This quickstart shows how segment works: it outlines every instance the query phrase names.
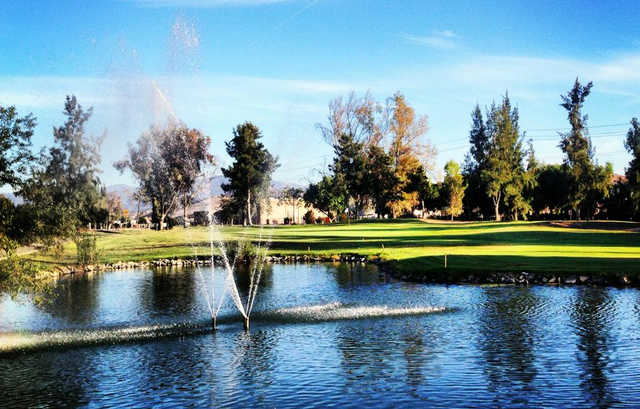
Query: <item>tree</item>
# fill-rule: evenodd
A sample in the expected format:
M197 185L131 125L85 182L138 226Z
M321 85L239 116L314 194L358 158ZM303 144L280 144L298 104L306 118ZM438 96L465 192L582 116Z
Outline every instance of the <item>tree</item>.
M122 215L123 211L122 204L120 196L114 193L107 193L106 198L107 221L106 219L107 229L111 229L112 224L114 220L119 220Z
M631 220L634 216L634 212L638 211L634 208L631 193L631 187L627 180L623 176L612 184L608 198L604 201L604 207L606 211L607 218L617 220Z
M421 204L421 217L424 217L425 207L426 202L430 201L431 197L434 193L433 185L430 182L425 170L421 165L409 175L409 182L406 187L407 192L408 191L417 193L417 197Z
M355 92L350 92L346 98L340 97L336 98L329 103L329 114L327 120L327 125L319 124L315 125L321 132L325 141L333 147L339 144L339 140L342 135L351 135L355 142L363 144L365 146L381 144L386 135L387 121L386 112L382 106L377 102L373 98L369 92L365 93L362 97L358 97Z
M565 95L561 95L562 101L561 106L567 110L571 129L568 133L559 133L561 139L560 146L565 155L564 165L571 180L568 197L568 207L576 212L578 218L581 218L582 208L589 192L593 188L595 171L593 161L594 152L586 126L588 115L582 115L583 104L590 92L594 83L590 82L584 87L576 77L573 88Z
M472 125L469 134L470 151L466 154L463 169L463 176L467 186L463 202L463 206L468 217L472 217L473 213L479 210L481 214L488 214L492 209L492 205L487 196L487 188L485 181L482 177L482 172L486 169L490 146L490 141L489 132L494 129L491 119L491 112L495 109L494 105L487 116L487 126L485 124L480 106L477 103L471 115L472 121Z
M373 201L378 218L385 214L388 208L388 204L397 199L396 188L398 180L393 169L392 162L392 158L380 147L371 145L367 151L366 170L364 174L366 190L370 195Z
M338 138L338 142L334 147L335 158L329 169L335 174L336 182L343 183L346 188L347 198L352 198L355 204L355 215L358 216L363 208L366 200L368 189L366 178L367 174L367 158L365 154L365 148L363 143L357 142L351 134L343 134Z
M489 114L490 118L487 128L489 135L489 149L485 167L482 171L481 176L494 207L495 221L501 221L500 206L506 204L516 219L523 204L522 192L524 183L525 171L523 162L524 154L522 147L522 138L518 127L519 114L517 108L512 107L507 93L503 98L502 104L497 108L494 103Z
M222 169L223 174L229 181L221 186L225 192L231 193L234 199L243 203L244 224L252 225L252 208L258 204L261 197L268 193L272 174L278 166L277 161L259 140L262 136L260 130L250 122L246 122L234 128L232 141L226 142L227 153L234 159L234 163L227 168Z
M14 106L6 107L0 106L0 187L8 184L13 187L17 187L21 179L21 175L26 174L28 164L34 159L30 151L31 139L36 123L36 119L30 114L23 117L19 116Z
M165 153L177 192L180 197L180 203L183 209L183 226L187 228L187 212L188 208L192 203L197 192L197 181L202 176L205 166L214 165L214 157L209 152L211 141L209 137L202 134L202 132L196 129L189 129L183 126L179 126L174 129L170 137L163 139L161 150Z
M462 203L466 187L464 184L463 178L459 171L460 171L460 167L456 162L451 160L445 166L445 172L444 185L448 194L448 205L447 209L451 217L451 221L462 213L463 209Z
M279 204L289 205L292 206L292 220L295 224L296 218L296 210L300 205L303 201L304 190L300 188L294 187L287 187L280 192L279 197Z
M406 187L409 182L409 176L420 164L427 170L431 169L436 152L429 142L424 139L427 131L427 116L416 117L414 109L408 104L404 96L400 93L396 93L388 102L390 113L389 131L391 139L388 151L392 159L395 173L398 180L396 192L401 199L392 202L391 206L394 217L404 212L411 211L418 202L416 192L407 192Z
M633 208L636 214L640 214L640 124L637 118L633 118L631 121L631 126L627 133L625 143L625 148L632 156L632 158L625 172L625 173L630 190L630 196Z
M307 204L311 204L315 208L323 212L334 222L337 215L344 213L347 206L348 196L345 185L338 181L336 177L328 176L324 176L318 183L311 183L303 195L303 199Z
M540 167L536 175L536 185L533 191L533 199L532 204L534 212L539 215L546 213L553 215L560 215L566 205L568 198L568 191L570 179L563 166L559 165L545 165Z
M174 211L180 198L190 194L193 190L194 184L204 165L213 161L212 156L207 152L210 144L210 139L202 134L199 130L187 128L183 123L169 123L165 128L153 127L138 138L135 146L129 145L128 158L114 163L114 167L123 173L128 168L137 179L139 184L138 190L140 194L151 202L153 219L159 229L163 229L166 217Z
M31 175L22 185L19 193L32 208L34 218L37 222L35 235L47 245L60 243L59 239L77 236L80 226L95 222L96 209L102 198L97 166L100 162L99 148L103 138L88 137L85 133L85 125L92 113L91 107L85 111L74 96L66 96L64 114L67 119L64 125L53 129L55 146L41 152L41 159L31 170Z

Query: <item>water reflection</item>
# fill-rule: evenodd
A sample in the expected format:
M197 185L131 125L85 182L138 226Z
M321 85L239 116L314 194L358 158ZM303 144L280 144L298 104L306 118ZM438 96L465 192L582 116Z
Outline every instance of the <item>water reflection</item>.
M362 285L370 285L380 283L384 278L384 276L380 276L375 266L350 263L340 263L331 266L333 275L338 286L344 289L347 289Z
M61 318L71 323L80 324L87 324L93 319L95 312L99 307L103 281L103 273L93 273L95 274L80 275L63 279L59 281L50 294L46 295L42 302L37 304L38 308L57 318Z
M482 363L488 382L488 389L495 396L495 405L522 405L529 406L530 393L533 389L531 386L537 375L537 369L535 363L536 337L536 328L532 320L535 313L541 302L537 296L528 288L500 288L488 287L483 289L483 299L479 306L479 349L483 355Z
M195 281L195 275L190 271L180 268L163 268L155 270L157 271L150 276L150 283L141 287L138 296L140 305L154 316L167 314L166 313L182 315L194 310L198 301L197 297L198 293L197 283Z
M640 342L640 291L592 288L439 286L382 281L377 272L358 265L314 265L269 265L258 296L259 311L336 303L346 304L345 308L383 305L394 307L439 305L456 307L444 313L341 320L301 320L299 315L285 320L257 320L250 333L243 332L240 323L230 319L214 334L171 337L111 345L86 345L82 347L0 356L0 407L52 406L141 407L293 407L597 407L620 406L639 407ZM207 313L196 273L188 270L154 271L139 270L101 274L60 282L52 303L43 307L0 300L0 328L10 331L113 326L127 328L157 322L201 322ZM248 285L247 275L239 270L238 283L244 295ZM232 305L223 314L237 314Z
M87 392L93 384L93 379L77 375L85 372L83 368L90 367L91 359L82 351L73 351L66 355L61 355L55 352L47 352L30 355L21 359L21 365L15 365L10 359L0 360L0 393L2 401L0 406L13 408L50 407L64 408L85 405L90 402L91 398Z
M580 376L581 381L580 385L583 390L586 401L597 407L609 407L615 402L611 393L608 376L608 368L612 351L609 332L611 318L616 315L615 304L609 294L610 289L582 287L576 290L576 296L571 316L575 324L576 335L578 336L578 346L577 359L582 372Z

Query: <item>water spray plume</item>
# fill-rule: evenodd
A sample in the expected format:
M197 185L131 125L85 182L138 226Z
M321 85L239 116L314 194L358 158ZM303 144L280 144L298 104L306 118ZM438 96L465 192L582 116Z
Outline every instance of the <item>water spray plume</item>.
M214 330L207 322L180 322L176 323L140 326L101 328L78 330L45 331L35 332L0 333L0 357L5 355L58 348L73 348L93 345L122 344L160 338L195 336L210 333ZM254 319L260 322L290 324L366 319L374 319L410 316L418 316L452 311L443 307L391 307L384 305L361 306L355 305L347 305L337 302L326 304L285 308L256 312ZM227 315L219 318L219 322L228 323L237 321L237 316Z

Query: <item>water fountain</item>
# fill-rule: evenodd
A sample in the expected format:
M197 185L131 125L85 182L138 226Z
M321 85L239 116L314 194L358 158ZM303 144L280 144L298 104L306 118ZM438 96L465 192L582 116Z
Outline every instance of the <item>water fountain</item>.
M217 317L227 294L231 296L232 301L242 316L245 330L249 330L251 313L253 309L264 267L265 260L270 242L270 234L267 238L263 237L264 226L259 226L259 236L256 244L252 246L254 250L252 255L248 251L248 242L240 240L235 243L235 248L230 249L223 239L219 228L215 221L210 203L209 202L208 217L209 245L211 268L209 280L205 278L201 266L197 263L197 271L200 282L200 287L204 294L210 314L212 329L217 330ZM249 262L249 290L244 304L236 284L236 267L239 262ZM224 279L223 292L216 298L215 286L217 279L215 266L217 253L222 263ZM195 255L198 259L197 246L193 245ZM230 258L230 250L234 255Z

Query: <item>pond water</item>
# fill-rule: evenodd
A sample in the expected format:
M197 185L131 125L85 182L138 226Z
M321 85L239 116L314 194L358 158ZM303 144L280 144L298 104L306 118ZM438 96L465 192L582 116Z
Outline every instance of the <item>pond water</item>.
M111 272L60 281L46 303L34 304L26 297L16 300L0 296L0 342L6 345L0 356L0 407L328 407L638 407L640 403L640 291L633 289L574 287L500 287L427 285L391 281L372 266L314 264L310 265L273 265L267 269L257 299L250 332L243 331L241 320L230 301L223 306L218 332L207 332L208 310L194 270L138 270ZM169 328L162 337L127 341L127 334L153 332L153 328ZM18 352L6 347L13 342L18 348L25 339L43 344L33 350ZM241 274L238 281L241 293L246 294L247 278ZM434 306L445 307L444 312L430 311ZM85 341L92 335L98 344Z

